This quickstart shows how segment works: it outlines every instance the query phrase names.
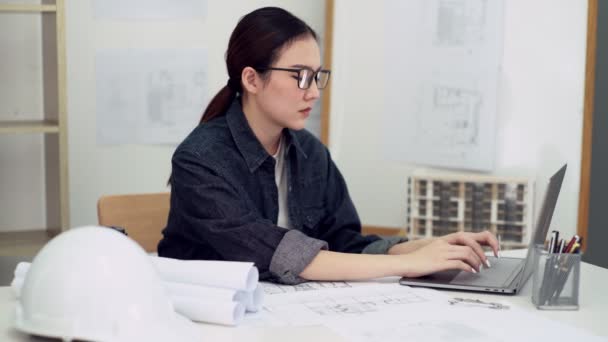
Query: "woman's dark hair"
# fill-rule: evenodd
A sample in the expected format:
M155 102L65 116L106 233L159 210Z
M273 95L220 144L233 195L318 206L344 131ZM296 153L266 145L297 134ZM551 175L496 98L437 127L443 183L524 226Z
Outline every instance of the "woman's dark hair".
M242 92L241 85L241 71L248 66L263 69L271 66L278 58L282 48L302 37L310 36L316 40L317 36L314 30L303 21L284 9L273 7L265 7L253 11L241 18L231 35L225 57L229 78L227 83L213 98L208 105L201 118L200 123L208 122L212 119L225 114L237 93ZM166 185L171 185L173 179L171 174Z
M241 18L231 35L225 57L229 79L227 83L214 97L208 105L201 118L200 123L206 122L225 113L237 94L242 91L241 86L241 74L243 69L248 66L262 69L271 66L278 58L282 48L303 36L311 36L316 40L317 36L313 29L303 21L284 9L273 7L265 7L253 11Z

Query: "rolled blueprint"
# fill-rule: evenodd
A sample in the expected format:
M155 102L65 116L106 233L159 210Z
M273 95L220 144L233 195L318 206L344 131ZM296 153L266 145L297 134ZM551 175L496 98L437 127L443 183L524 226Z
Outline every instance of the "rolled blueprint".
M181 260L154 256L150 256L150 259L157 270L162 280L164 281L197 285L202 285L219 288L228 288L237 290L252 291L255 289L258 283L259 276L257 268L250 262L215 261L199 260ZM15 278L24 278L31 264L27 262L20 262L17 266L14 272Z
M166 281L191 284L250 291L254 290L258 283L259 276L257 268L253 266L252 262L211 261L205 260L180 260L168 258L150 256L162 279Z
M16 298L20 298L21 292L24 282L24 277L15 277L12 281L10 286Z
M184 296L171 296L171 298L175 311L189 318L194 321L213 323L228 325L238 325L243 319L245 311L245 305L240 302L236 302L214 301Z
M256 312L260 310L262 306L263 299L264 293L263 287L258 284L254 291L248 292L246 293L247 297L246 306L246 311L249 312Z
M164 282L175 311L194 321L202 322L215 323L227 325L238 325L243 318L245 311L257 312L261 307L261 296L259 293L262 288L260 286L251 292L186 284ZM11 288L16 298L20 297L21 291L23 286L24 278L20 277L15 277L11 284Z
M25 276L27 273L31 265L31 263L29 262L19 262L16 267L14 273L14 277L17 278L25 278Z
M225 288L219 288L206 286L164 281L163 282L170 296L182 296L196 298L201 300L212 301L230 302L232 301L245 303L249 299L248 292L242 290L238 290Z

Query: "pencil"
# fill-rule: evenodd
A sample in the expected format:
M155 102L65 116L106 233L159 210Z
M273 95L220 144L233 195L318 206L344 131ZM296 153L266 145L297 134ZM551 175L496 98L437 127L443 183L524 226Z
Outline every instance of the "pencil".
M501 246L501 236L499 233L498 238L498 246L497 257L500 258Z

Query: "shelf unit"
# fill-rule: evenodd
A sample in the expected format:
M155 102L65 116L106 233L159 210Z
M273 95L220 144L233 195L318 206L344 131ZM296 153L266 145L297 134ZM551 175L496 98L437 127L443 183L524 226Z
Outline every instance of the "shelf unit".
M42 86L42 113L38 113L39 119L15 120L9 115L2 115L0 122L0 135L33 134L42 134L44 166L44 187L40 194L32 194L32 197L46 195L46 225L42 227L9 227L11 232L1 232L2 243L6 244L12 241L17 244L44 244L48 239L69 227L67 128L66 65L65 48L65 16L64 0L49 1L43 0L39 3L20 3L16 0L12 3L0 3L0 16L6 17L16 14L23 16L35 16L40 19L41 69L42 84L31 87ZM0 82L11 82L11 79L0 79ZM6 42L0 41L0 46Z
M525 248L529 242L532 222L534 185L533 180L525 178L513 178L471 174L432 174L418 171L408 178L407 219L408 236L415 239L440 236L460 231L473 232L488 230L501 237L501 249Z

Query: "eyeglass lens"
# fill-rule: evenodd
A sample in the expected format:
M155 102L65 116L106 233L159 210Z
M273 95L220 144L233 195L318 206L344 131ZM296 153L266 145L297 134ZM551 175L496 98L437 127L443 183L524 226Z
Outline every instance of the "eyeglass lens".
M302 89L307 89L311 86L313 78L316 80L317 88L321 89L325 88L329 80L329 72L322 70L315 72L311 70L305 69L300 70L300 78L298 83L298 87Z

